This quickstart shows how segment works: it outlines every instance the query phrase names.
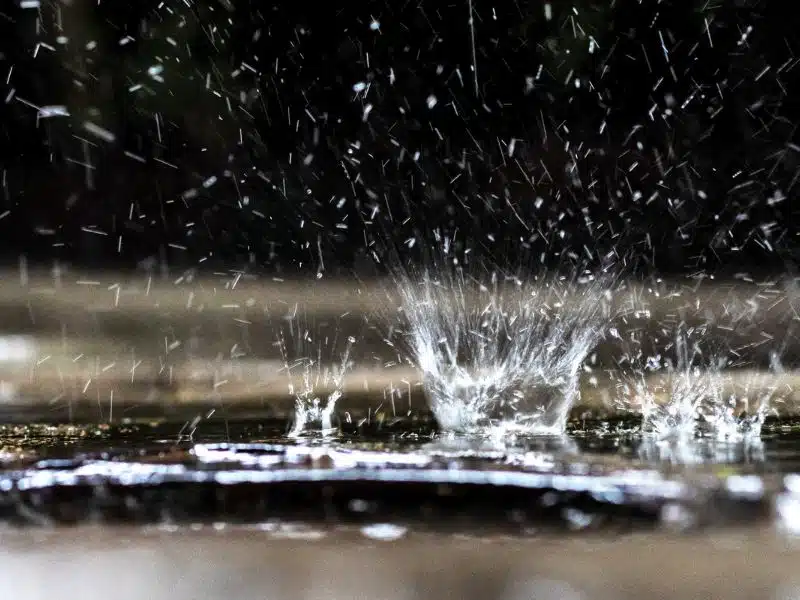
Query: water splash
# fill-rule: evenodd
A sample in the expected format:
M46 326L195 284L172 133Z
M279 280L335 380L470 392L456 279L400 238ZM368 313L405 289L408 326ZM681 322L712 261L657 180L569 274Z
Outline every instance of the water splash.
M352 367L351 351L356 339L350 335L343 343L335 326L332 335L327 335L320 327L316 337L312 335L310 328L303 326L294 318L287 318L285 325L280 329L278 343L288 380L289 393L295 398L295 417L290 436L295 437L307 434L328 435L335 432L335 403L342 397L345 377ZM337 357L339 362L333 362L333 357Z
M714 438L721 441L743 441L760 438L766 417L776 410L775 405L784 401L775 376L783 372L777 353L772 353L770 373L757 373L737 378L732 374L723 380L725 386L719 398L712 404L707 404L703 407L701 417L705 426Z
M699 343L691 341L691 332L685 333L679 330L675 342L676 364L666 364L666 398L660 402L653 391L640 388L643 418L642 432L658 440L688 441L700 436L722 442L744 442L760 438L763 423L778 399L774 373L780 370L777 355L773 354L772 373L760 373L749 375L725 369L730 366L726 354L718 350L707 355L702 354Z
M422 373L424 390L439 424L445 430L473 433L512 434L563 434L569 410L579 396L579 370L587 355L603 335L605 290L592 275L573 283L560 280L525 282L489 271L483 279L472 275L456 264L451 268L441 268L434 274L426 270L416 282L407 274L398 278L398 289L408 328L408 343L412 360Z
M695 437L703 411L718 404L722 399L721 369L725 366L725 359L716 354L705 357L699 346L692 338L694 331L684 332L679 328L675 338L675 363L668 362L664 365L666 384L660 386L667 391L666 398L660 402L654 392L645 393L642 398L643 432L657 439L672 439L687 440Z

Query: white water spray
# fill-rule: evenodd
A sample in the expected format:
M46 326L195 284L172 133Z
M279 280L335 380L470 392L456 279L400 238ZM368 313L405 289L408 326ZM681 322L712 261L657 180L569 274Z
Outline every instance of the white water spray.
M334 420L336 403L343 395L344 380L352 365L350 354L356 338L348 337L342 345L338 335L338 327L331 337L321 333L317 336L312 336L311 331L290 319L280 332L278 342L288 379L289 392L295 399L295 422L289 435L295 437L306 434L328 435L337 431ZM338 362L332 361L338 357Z
M582 363L603 334L605 297L603 288L591 277L574 284L558 280L527 283L515 278L502 278L496 273L489 274L484 281L466 274L460 266L440 270L436 275L425 271L417 282L406 275L397 279L403 311L409 328L408 339L412 360L422 373L425 392L439 424L444 430L473 433L510 434L563 434L569 411L579 396L579 372Z
M758 373L738 378L733 373L721 381L724 385L716 402L706 404L701 411L701 419L710 434L718 441L740 441L760 438L763 425L767 416L776 410L774 405L784 401L774 376L782 371L777 355L773 353L772 358L771 373Z
M721 351L704 357L697 343L690 342L690 335L679 331L675 341L676 365L667 365L666 383L667 398L661 403L652 392L646 391L642 394L643 433L659 440L672 440L685 442L700 436L720 442L741 442L760 438L763 424L777 398L777 389L772 374L760 374L743 376L734 371L725 371L729 361ZM777 356L773 355L772 372L780 370Z
M695 437L703 409L720 401L722 392L721 370L725 365L725 360L717 355L706 358L702 355L698 345L691 340L691 335L679 330L675 339L675 363L668 362L665 366L665 384L659 387L666 390L667 395L663 402L659 402L654 393L645 393L642 398L643 432L657 439L689 440Z

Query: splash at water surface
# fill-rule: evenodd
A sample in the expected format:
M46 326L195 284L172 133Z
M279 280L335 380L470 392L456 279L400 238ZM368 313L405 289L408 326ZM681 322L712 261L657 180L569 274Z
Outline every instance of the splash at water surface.
M447 431L488 434L563 434L569 411L579 396L579 368L604 332L606 289L590 275L579 281L551 280L527 281L491 272L473 274L457 265L435 271L424 270L416 281L408 273L398 278L398 289L408 329L407 340L412 360L421 372L425 393L440 426Z
M329 333L323 327L315 332L290 317L280 331L278 342L288 380L289 393L295 398L295 419L289 436L295 437L306 434L317 434L328 435L336 432L335 415L336 402L342 397L345 377L352 367L351 350L356 340L351 335L344 340L340 339L338 327L334 326Z
M678 331L674 345L676 357L675 364L666 364L663 388L667 391L666 399L660 402L652 391L642 390L643 432L660 440L669 439L687 441L700 435L721 442L741 442L760 438L764 421L779 398L773 376L769 374L741 375L734 370L725 370L730 365L727 356L718 350L704 355L698 341L692 339L692 332ZM781 370L776 355L772 359L772 371Z

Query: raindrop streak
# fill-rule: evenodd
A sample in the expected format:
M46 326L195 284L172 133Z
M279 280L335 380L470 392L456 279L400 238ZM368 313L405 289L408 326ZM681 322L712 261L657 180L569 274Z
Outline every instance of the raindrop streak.
M475 96L478 98L480 94L479 89L477 65L477 58L475 36L473 2L472 0L468 0L469 20L471 42L472 62L472 68L473 72Z

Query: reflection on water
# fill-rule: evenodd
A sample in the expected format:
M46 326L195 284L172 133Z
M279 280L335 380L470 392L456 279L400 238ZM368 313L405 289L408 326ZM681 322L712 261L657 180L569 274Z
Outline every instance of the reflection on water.
M193 435L186 436L187 424L170 422L132 423L121 425L0 425L0 464L19 458L70 458L86 454L133 455L154 449L165 452L188 450L192 445L224 442L268 444L279 448L300 447L330 449L365 450L387 453L425 453L442 456L505 457L535 452L563 457L611 460L630 463L698 465L712 463L736 466L761 464L774 470L789 472L800 469L800 421L787 419L767 421L761 439L751 439L740 442L723 442L704 436L680 440L661 440L640 434L638 419L624 418L570 422L565 436L520 436L499 438L438 432L431 420L414 416L402 419L344 424L336 436L289 439L286 435L291 426L286 419L226 420L217 416L192 425Z
M795 423L767 423L763 441L724 444L707 437L677 442L644 438L625 422L572 422L569 436L519 436L512 441L438 433L428 425L408 422L383 431L377 425L329 438L286 440L286 422L207 422L198 428L192 441L178 435L179 424L133 424L119 427L37 426L0 427L0 522L47 524L82 521L164 523L261 523L266 519L363 523L374 538L400 536L406 527L492 527L519 533L546 526L584 531L638 524L691 527L706 524L711 506L714 521L749 522L773 514L791 530L800 486L787 476L786 485L776 488L771 473L791 473L800 467L800 440Z
M784 491L778 494L775 500L775 513L777 526L784 532L794 536L800 536L800 475L795 474L791 474L784 477Z
M567 435L551 436L536 435L532 436L487 436L465 435L447 432L437 435L433 440L423 446L424 451L437 455L498 457L505 456L522 455L532 452L546 453L563 456L578 454L579 450L575 441Z
M765 447L762 439L746 439L735 441L721 441L714 438L701 438L684 439L680 438L660 439L649 437L645 437L641 442L638 449L638 454L641 459L650 462L662 462L687 465L714 464L740 464L761 463L766 460Z

